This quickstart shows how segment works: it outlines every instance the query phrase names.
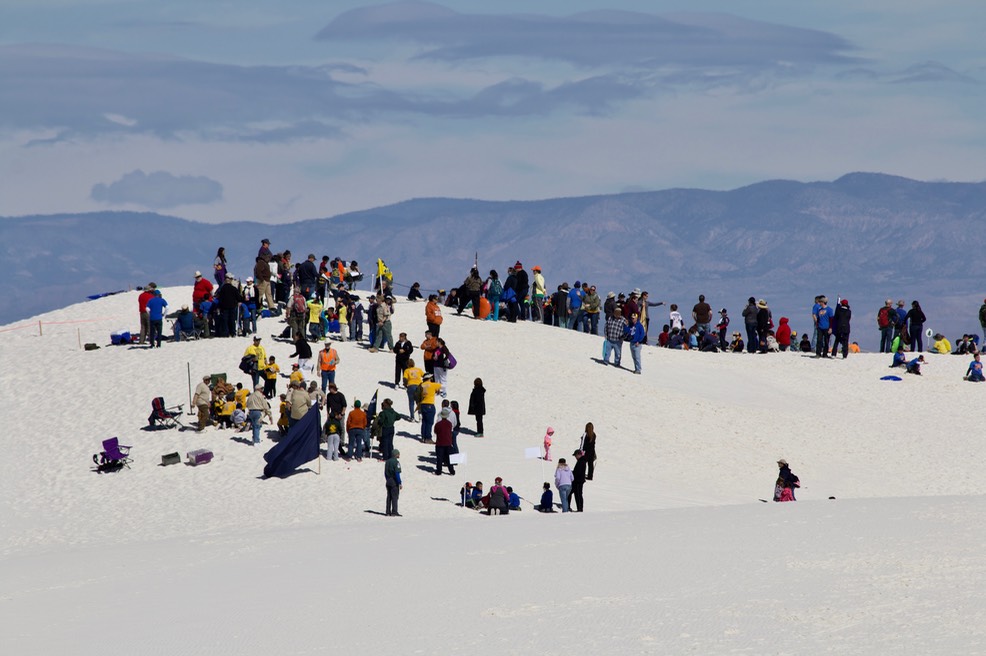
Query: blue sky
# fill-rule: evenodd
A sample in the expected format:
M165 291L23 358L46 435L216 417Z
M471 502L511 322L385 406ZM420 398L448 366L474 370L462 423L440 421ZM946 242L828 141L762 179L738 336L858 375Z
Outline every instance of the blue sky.
M853 171L878 171L922 179L976 181L986 178L986 84L986 51L981 46L986 4L970 1L900 3L883 0L820 3L704 1L674 2L402 2L383 4L299 0L216 2L130 0L4 0L0 16L0 215L127 209L159 211L205 221L254 220L277 222L331 215L422 196L527 199L674 187L731 188L766 179L826 180Z

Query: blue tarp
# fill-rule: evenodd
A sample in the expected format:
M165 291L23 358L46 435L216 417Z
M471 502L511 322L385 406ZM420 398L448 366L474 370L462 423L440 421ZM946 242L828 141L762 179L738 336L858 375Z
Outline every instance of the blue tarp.
M298 467L319 457L319 444L321 428L320 414L317 405L313 405L309 410L270 451L264 454L264 459L268 464L264 467L264 477L286 477L292 474Z

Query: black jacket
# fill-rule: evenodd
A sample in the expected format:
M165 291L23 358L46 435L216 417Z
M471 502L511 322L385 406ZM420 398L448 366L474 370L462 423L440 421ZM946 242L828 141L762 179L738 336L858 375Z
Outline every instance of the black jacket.
M240 301L241 297L238 289L226 281L220 288L217 293L216 297L218 304L221 309L233 309L237 307Z
M518 301L522 301L528 295L533 296L528 275L526 271L522 269L515 271L516 283L516 290L518 298Z
M833 333L837 335L848 335L850 331L851 310L848 306L844 306L840 303L835 310L832 325Z
M485 387L474 387L470 395L467 414L477 416L485 416L486 412L485 401Z
M588 462L588 456L584 455L578 458L573 469L574 482L579 483L584 483L586 480L586 474Z
M302 359L312 359L312 352L311 347L303 335L302 338L295 342L295 346L296 352L291 354L289 357L298 357Z

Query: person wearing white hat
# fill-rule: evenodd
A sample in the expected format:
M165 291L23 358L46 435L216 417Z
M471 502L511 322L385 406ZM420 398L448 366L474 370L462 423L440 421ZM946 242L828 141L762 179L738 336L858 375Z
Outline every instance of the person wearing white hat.
M192 297L193 308L197 311L200 303L212 294L214 288L211 282L207 279L203 277L200 271L195 271L195 279Z
M259 291L254 282L254 278L249 275L241 289L241 305L239 315L239 332L243 337L249 333L256 335L257 331L257 317L259 313Z

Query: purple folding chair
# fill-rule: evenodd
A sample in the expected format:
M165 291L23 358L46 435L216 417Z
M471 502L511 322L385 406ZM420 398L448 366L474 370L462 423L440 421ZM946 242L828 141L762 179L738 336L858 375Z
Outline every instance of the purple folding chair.
M98 454L93 454L93 460L97 467L97 471L100 473L112 471L118 471L124 467L129 468L129 464L132 460L129 456L131 446L119 444L119 439L116 437L102 441L103 451Z

